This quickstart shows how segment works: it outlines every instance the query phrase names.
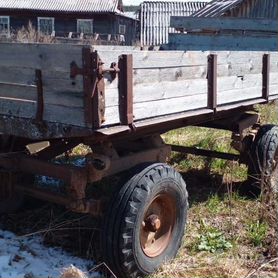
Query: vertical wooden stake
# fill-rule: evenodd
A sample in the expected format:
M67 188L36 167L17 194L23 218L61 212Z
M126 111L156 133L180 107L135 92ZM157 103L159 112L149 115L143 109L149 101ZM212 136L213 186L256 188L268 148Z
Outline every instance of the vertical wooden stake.
M217 55L215 54L210 54L208 57L207 79L208 89L208 108L214 110L217 108Z
M120 120L121 124L126 125L131 125L133 122L133 58L131 54L129 55L123 55L119 57L119 67L120 71L119 76L119 108Z
M270 66L270 55L268 54L264 54L263 57L263 62L262 60L263 65L262 70L262 96L267 102L269 99L269 84Z
M38 122L42 122L43 121L44 105L43 88L42 78L42 74L41 70L37 69L35 72L36 77L37 93L37 108L36 119Z

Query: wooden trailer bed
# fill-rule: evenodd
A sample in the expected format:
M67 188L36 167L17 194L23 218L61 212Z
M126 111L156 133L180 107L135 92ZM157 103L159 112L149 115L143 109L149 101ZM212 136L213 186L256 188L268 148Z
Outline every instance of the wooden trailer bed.
M216 114L220 111L266 102L270 100L278 99L278 52L220 51L213 52L205 51L141 51L126 47L93 47L80 45L0 43L0 133L35 139L46 139L66 137L78 137L90 135L96 131L109 135L138 127L146 126L178 118Z
M277 21L245 19L193 19L187 18L173 18L172 27L176 28L177 33L171 34L169 46L182 51L143 51L130 47L114 47L60 44L30 44L0 43L0 167L1 171L0 204L0 214L18 208L24 195L65 206L68 210L103 218L99 223L105 224L94 232L100 237L93 241L99 243L100 259L119 277L142 277L153 272L167 260L175 257L182 240L187 216L188 196L184 180L176 170L165 163L171 151L231 160L246 164L251 180L250 186L257 190L260 185L268 192L278 192L278 127L270 124L262 126L254 105L278 100L278 76ZM231 132L231 145L238 153L227 153L191 146L166 144L161 136L165 131L189 125L227 130ZM127 179L111 189L107 186L94 186L97 181L128 170ZM64 185L56 191L49 185L44 187L34 183L33 175L49 177L62 181ZM89 149L78 164L70 163L69 153L82 142ZM198 51L208 49L218 51ZM257 35L259 29L262 33Z

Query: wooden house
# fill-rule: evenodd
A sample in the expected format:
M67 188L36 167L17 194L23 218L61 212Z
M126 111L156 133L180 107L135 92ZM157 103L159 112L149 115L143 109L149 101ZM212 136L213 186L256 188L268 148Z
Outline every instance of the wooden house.
M131 45L136 38L136 29L137 21L124 13L122 0L84 0L80 1L76 0L20 0L16 1L8 0L0 0L0 33L9 35L13 31L28 25L30 21L34 27L41 33L59 37L73 37L94 36L109 40L114 39L122 41L124 44Z

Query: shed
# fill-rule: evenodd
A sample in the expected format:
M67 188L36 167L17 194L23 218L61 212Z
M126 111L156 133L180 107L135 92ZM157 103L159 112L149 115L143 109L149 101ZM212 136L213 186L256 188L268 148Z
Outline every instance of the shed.
M207 5L201 9L195 12L192 16L197 17L221 17L225 16L226 17L257 18L278 19L278 0L214 0Z
M97 35L108 40L115 38L126 42L124 44L132 44L136 37L136 20L124 14L122 0L81 0L83 1L74 0L0 0L0 32L8 34L12 31L20 29L22 26L26 26L31 22L34 27L40 32L46 34L59 37L67 37L76 36L76 37Z
M204 7L210 0L202 0L200 1L188 1L178 2L172 1L168 2L162 1L144 1L140 6L140 13L139 17L141 26L140 27L140 34L141 46L154 46L168 43L168 36L169 32L175 32L176 29L170 28L170 16L188 16Z

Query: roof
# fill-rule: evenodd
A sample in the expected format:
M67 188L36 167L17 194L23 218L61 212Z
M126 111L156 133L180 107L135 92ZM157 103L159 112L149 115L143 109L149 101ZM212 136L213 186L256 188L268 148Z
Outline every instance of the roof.
M222 16L228 13L232 16L242 17L257 18L277 18L277 0L214 0L198 11L191 15L197 17L217 17ZM236 11L237 7L241 11Z
M185 0L183 1L144 1L140 6L141 13L143 12L147 13L149 17L154 16L158 13L163 13L166 17L170 19L169 17L170 15L183 16L188 16L197 11L211 1L212 0Z
M126 11L125 13L124 11L124 16L125 16L132 19L137 20L138 18L138 12L136 12Z
M200 16L207 17L217 17L222 15L227 11L240 5L244 0L215 0L208 4L203 8L198 11L191 16L202 17Z
M122 5L122 1L116 0L0 0L0 9L10 9L23 10L44 11L67 12L103 13L109 12L114 13L121 13L120 6Z

